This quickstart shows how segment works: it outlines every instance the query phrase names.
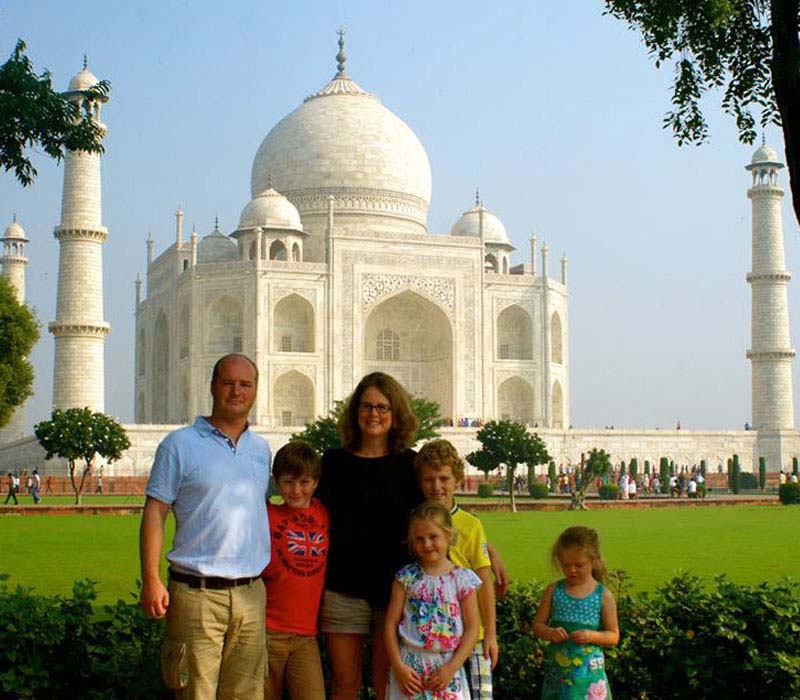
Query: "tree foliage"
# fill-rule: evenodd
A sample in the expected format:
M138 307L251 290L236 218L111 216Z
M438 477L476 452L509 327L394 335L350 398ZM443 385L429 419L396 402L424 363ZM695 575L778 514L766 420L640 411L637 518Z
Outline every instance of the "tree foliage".
M502 420L488 422L477 432L476 437L482 446L480 450L471 453L465 458L469 463L486 473L503 465L505 466L512 511L516 511L514 484L514 473L519 464L526 464L531 471L537 465L547 463L551 458L542 439L536 434L529 433L525 425L514 421Z
M706 93L714 89L722 89L722 109L735 119L741 141L750 144L755 140L758 124L762 129L769 124L782 126L795 213L800 222L800 37L800 0L605 0L606 13L627 22L631 28L640 32L644 43L658 68L666 62L674 62L675 76L672 91L672 108L664 117L664 126L672 129L679 144L704 142L708 137L708 126L700 105Z
M27 305L19 302L11 285L6 277L0 275L0 427L6 425L11 418L15 409L22 404L32 393L34 373L32 365L27 358L39 337L39 328L36 318Z
M576 487L572 496L571 509L576 510L587 510L585 503L585 496L588 486L599 477L607 475L611 470L611 459L609 454L602 449L595 448L590 451L588 459L583 464L576 480Z
M36 437L46 453L46 460L56 456L68 461L70 481L75 495L75 503L80 504L82 491L86 478L90 472L95 453L110 463L119 459L124 451L130 447L130 441L123 427L115 419L100 412L92 412L89 407L84 408L56 409L52 412L50 420L41 422L34 426ZM77 462L82 462L80 481L76 480Z
M26 45L19 39L9 59L0 68L0 165L7 171L13 170L17 180L25 186L31 185L38 173L31 161L28 150L37 147L56 160L62 160L66 150L103 153L102 129L89 114L82 113L75 102L68 101L52 88L52 75L47 70L38 76L25 53ZM98 98L107 94L110 88L108 81L101 81L87 92L88 96Z
M325 417L320 416L312 423L307 424L304 430L292 435L292 439L305 442L321 454L328 449L341 447L341 436L338 430L338 422L346 403L340 400L335 402L334 406ZM414 438L414 443L429 440L439 436L437 429L446 423L440 415L440 408L438 403L419 396L412 396L411 401L411 407L418 421L418 428Z

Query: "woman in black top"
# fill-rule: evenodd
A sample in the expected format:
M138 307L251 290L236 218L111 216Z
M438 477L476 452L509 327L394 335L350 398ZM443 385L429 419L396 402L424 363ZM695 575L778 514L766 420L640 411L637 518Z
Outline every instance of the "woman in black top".
M338 424L344 447L327 451L323 456L322 471L317 495L330 512L330 543L326 579L326 590L322 608L322 630L326 635L333 676L333 697L337 700L356 700L360 689L363 644L371 631L373 643L372 657L374 686L379 700L385 698L388 661L383 643L383 617L395 573L411 559L405 542L409 512L423 500L414 475L412 446L417 425L407 393L392 376L377 371L363 377L345 406Z

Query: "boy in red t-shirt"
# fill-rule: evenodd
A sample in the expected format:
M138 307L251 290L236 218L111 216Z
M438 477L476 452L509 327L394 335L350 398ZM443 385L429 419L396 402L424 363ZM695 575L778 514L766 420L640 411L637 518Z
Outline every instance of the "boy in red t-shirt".
M320 476L320 457L309 445L294 440L278 450L273 461L273 474L284 503L280 505L268 504L272 551L271 561L262 574L267 592L266 622L268 642L268 669L265 681L265 699L281 700L285 686L292 698L307 700L325 700L325 690L317 639L317 620L323 589L328 550L329 520L327 509L319 500L312 498Z

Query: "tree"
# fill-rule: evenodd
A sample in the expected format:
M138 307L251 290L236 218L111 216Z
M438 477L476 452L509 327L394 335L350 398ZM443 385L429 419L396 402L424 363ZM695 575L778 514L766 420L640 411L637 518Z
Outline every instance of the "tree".
M75 496L75 505L81 505L81 495L86 478L90 472L95 453L110 463L119 459L124 451L130 447L130 442L124 429L115 419L87 408L54 409L49 421L40 422L34 426L36 437L45 451L48 460L55 456L67 460L70 480ZM77 461L82 461L80 481L76 482Z
M24 187L32 184L38 173L26 152L37 145L49 156L59 161L63 158L66 150L103 153L102 141L103 131L90 114L81 111L76 101L69 101L53 90L51 74L47 71L38 76L25 53L25 43L19 39L9 60L0 67L0 164L6 171L13 170L16 178ZM88 97L97 99L107 95L110 88L108 81L102 81L87 91Z
M664 127L671 127L679 145L705 142L708 137L708 128L700 106L701 99L710 89L723 88L722 109L735 118L741 142L752 144L756 136L756 121L752 109L760 111L758 122L762 129L771 123L782 127L795 216L800 222L800 36L800 0L610 0L605 0L606 14L626 21L632 28L641 32L642 38L657 67L668 61L676 63L672 95L673 109L664 117Z
M537 434L531 434L523 424L506 420L488 422L477 432L476 437L482 446L480 450L467 455L466 460L472 465L486 473L505 464L512 512L516 512L514 481L514 473L519 464L526 464L531 471L537 465L547 463L551 458L544 443Z
M22 404L32 393L34 373L32 365L27 358L39 337L39 328L36 318L27 305L19 302L11 285L6 277L0 275L0 427L6 425L11 418L15 409Z
M328 449L341 447L341 438L337 425L346 402L336 401L326 417L318 417L313 423L307 424L303 432L292 434L292 439L304 441L321 454ZM440 408L438 403L419 396L412 396L411 401L411 407L418 421L418 428L414 438L414 443L424 440L429 440L439 436L437 429L446 423L439 413Z
M611 459L609 454L603 450L595 448L590 451L588 459L582 462L578 478L576 478L576 487L572 497L570 510L589 510L585 503L585 496L588 486L599 477L607 475L611 469Z

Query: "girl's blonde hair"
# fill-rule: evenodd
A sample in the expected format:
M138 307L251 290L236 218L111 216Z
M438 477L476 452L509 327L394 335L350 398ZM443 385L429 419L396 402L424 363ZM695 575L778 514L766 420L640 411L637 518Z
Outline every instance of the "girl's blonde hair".
M457 534L452 522L450 511L443 505L437 501L429 500L414 508L409 517L408 544L410 552L414 555L411 530L414 522L432 522L446 533L449 545L452 546L456 541Z
M562 554L567 550L572 548L583 550L592 562L592 576L601 583L606 583L608 576L608 571L600 551L598 532L592 528L581 526L572 526L563 531L554 544L551 551L551 562L555 570L559 568Z

